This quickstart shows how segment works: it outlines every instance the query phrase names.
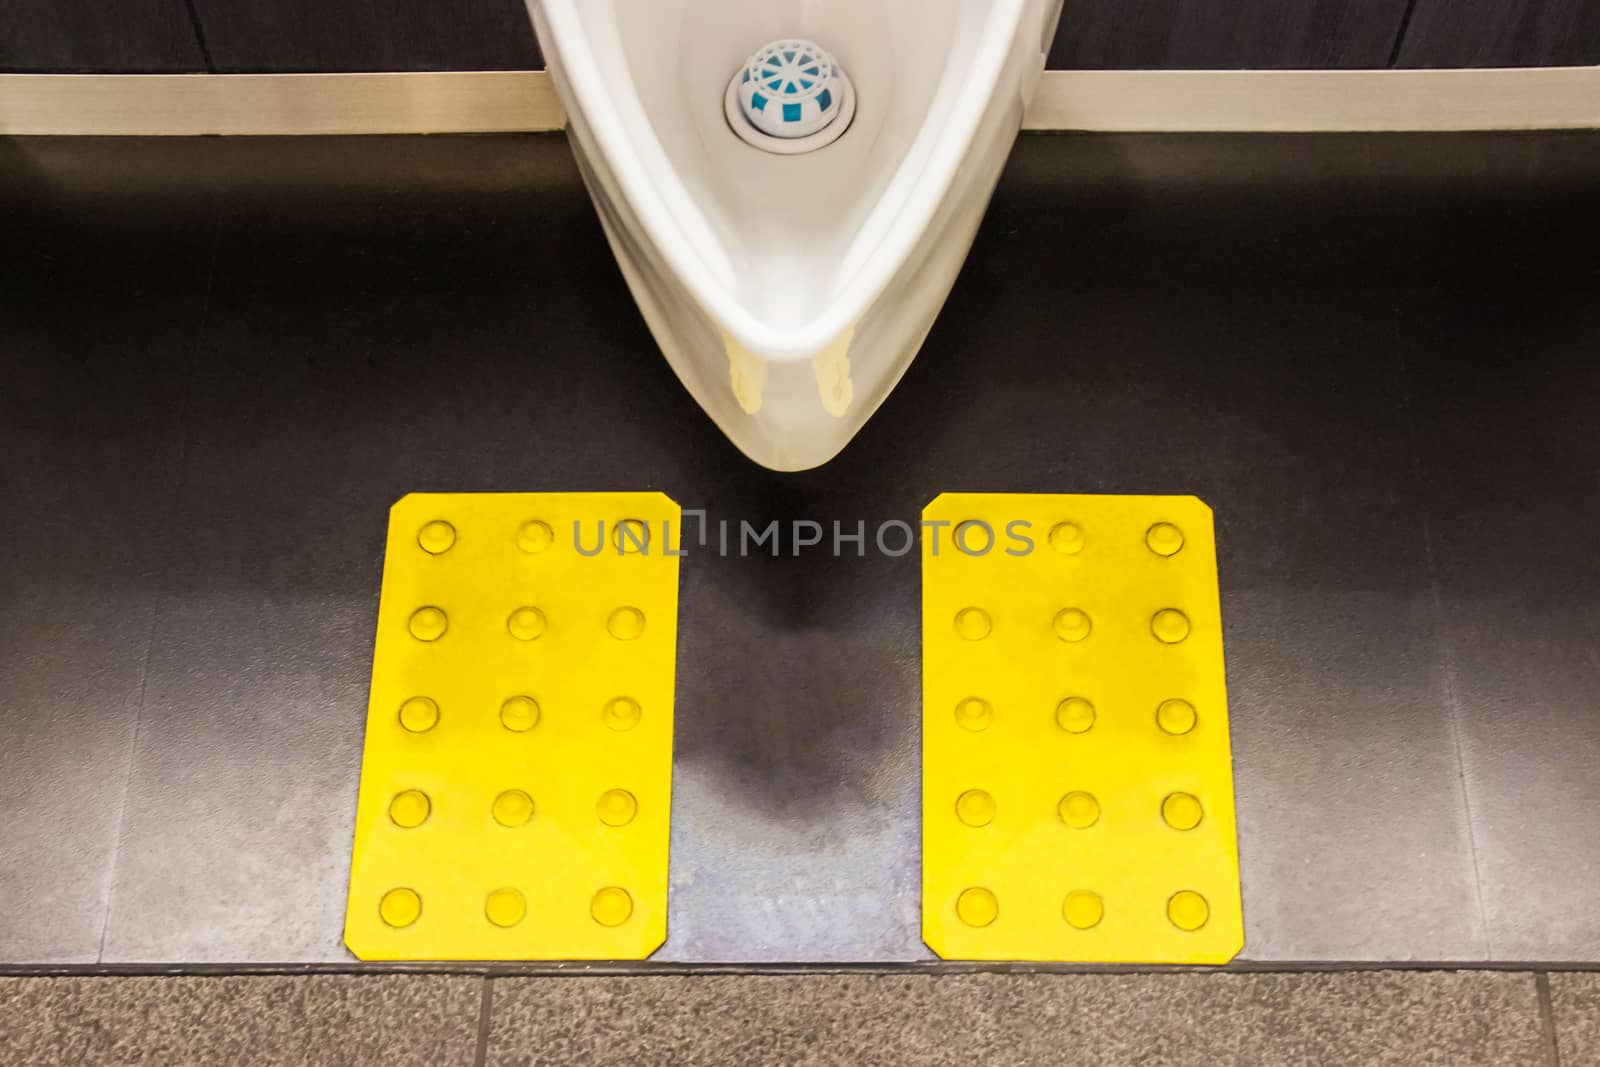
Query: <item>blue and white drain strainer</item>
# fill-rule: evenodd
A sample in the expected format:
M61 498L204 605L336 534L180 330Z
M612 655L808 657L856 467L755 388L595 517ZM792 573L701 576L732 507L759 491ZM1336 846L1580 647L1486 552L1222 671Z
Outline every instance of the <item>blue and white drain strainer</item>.
M797 39L776 41L762 48L746 65L741 77L740 97L746 119L769 136L795 138L807 136L825 127L838 116L843 95L839 80L839 68L831 55L812 42Z
M729 122L743 139L762 148L787 154L813 150L836 139L848 125L854 110L854 90L835 59L816 43L802 39L780 39L760 48L735 77L728 93Z

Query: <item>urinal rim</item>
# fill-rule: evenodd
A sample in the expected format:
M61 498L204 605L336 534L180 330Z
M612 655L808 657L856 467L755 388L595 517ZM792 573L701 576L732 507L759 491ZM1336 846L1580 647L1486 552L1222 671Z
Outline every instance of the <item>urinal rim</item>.
M675 274L704 309L740 344L765 358L785 362L810 359L858 321L888 285L918 242L950 190L1000 82L1000 75L1027 8L1026 0L996 0L952 112L926 116L862 229L880 225L885 232L865 260L846 278L840 297L807 324L791 329L772 328L750 314L712 274L691 237L660 187L666 185L709 235L702 213L680 181L652 129L637 140L625 136L610 82L599 69L592 46L574 50L561 44L589 39L575 6L589 0L538 0L553 32L566 79L585 104L588 131L599 143L613 176L633 205L635 217ZM902 197L891 192L906 173L908 162L920 154L930 157L908 181L911 189ZM972 93L972 86L987 84L986 92Z

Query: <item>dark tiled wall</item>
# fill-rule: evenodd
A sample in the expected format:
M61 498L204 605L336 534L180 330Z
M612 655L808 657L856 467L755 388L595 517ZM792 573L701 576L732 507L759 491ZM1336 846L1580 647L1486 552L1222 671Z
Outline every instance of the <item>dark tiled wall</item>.
M272 72L520 69L543 66L527 11L521 0L190 0L214 72Z
M180 73L206 69L205 59L183 0L117 0L113 6L101 0L0 0L0 72L57 72L120 71L146 73Z
M1050 66L1062 69L1355 68L1387 67L1405 17L1408 0L1066 0Z
M122 0L113 6L95 0L0 0L0 71L242 72L516 69L543 66L522 0ZM1068 0L1050 65L1059 68L1330 68L1575 65L1600 63L1600 0Z
M1399 65L1411 67L1472 67L1532 65L1591 65L1600 63L1600 0L1414 0L1415 8L1398 54Z

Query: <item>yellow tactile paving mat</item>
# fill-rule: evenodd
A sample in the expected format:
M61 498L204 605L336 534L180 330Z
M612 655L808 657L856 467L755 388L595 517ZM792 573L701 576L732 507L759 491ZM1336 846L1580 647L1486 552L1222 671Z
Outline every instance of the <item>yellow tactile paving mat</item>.
M923 936L930 948L946 959L1112 962L1223 963L1243 945L1232 776L1213 522L1209 507L1193 497L945 494L923 512Z
M346 918L345 943L361 959L641 959L659 947L666 934L672 729L678 590L678 506L657 493L413 494L391 509Z

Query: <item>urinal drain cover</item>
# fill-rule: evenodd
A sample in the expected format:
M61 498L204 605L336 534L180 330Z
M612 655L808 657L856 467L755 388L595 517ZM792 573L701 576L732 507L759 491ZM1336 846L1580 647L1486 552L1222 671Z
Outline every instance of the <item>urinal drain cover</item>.
M816 43L802 39L781 39L767 44L750 59L733 80L728 93L728 118L735 131L745 140L760 147L787 154L812 150L832 141L845 130L854 111L854 90L835 59Z

